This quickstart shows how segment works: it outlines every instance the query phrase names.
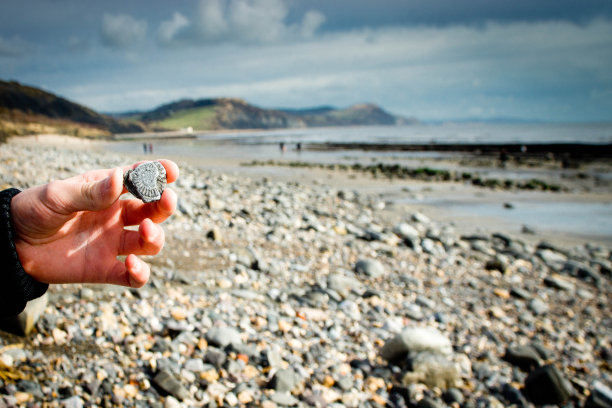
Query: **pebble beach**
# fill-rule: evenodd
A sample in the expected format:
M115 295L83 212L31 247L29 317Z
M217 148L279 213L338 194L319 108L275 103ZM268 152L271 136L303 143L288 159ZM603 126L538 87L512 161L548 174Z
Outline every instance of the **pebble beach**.
M483 407L530 406L612 407L612 255L609 247L596 241L567 246L531 235L528 241L502 230L483 234L479 228L456 230L453 224L401 206L390 206L376 195L324 183L305 183L204 170L190 163L178 163L182 174L172 186L179 198L177 213L163 224L167 242L160 255L144 258L151 266L151 281L142 289L89 285L53 285L48 292L48 303L27 337L0 331L0 406L63 407L113 406L140 407ZM107 151L95 143L10 142L0 146L0 186L21 189L98 168L122 167L135 161L133 156Z

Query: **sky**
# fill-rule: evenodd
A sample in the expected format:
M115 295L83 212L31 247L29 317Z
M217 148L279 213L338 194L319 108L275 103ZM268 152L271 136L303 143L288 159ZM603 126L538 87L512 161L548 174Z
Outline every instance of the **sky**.
M0 5L0 79L17 81L47 90L102 112L146 110L183 98L239 97L264 108L304 108L326 105L345 107L358 103L375 103L396 114L425 121L502 118L559 122L612 121L612 0L177 0L1 0Z

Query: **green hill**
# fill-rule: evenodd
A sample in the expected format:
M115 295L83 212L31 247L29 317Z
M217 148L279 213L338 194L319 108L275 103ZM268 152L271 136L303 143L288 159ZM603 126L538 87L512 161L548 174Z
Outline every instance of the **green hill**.
M299 110L265 109L251 105L241 99L233 98L217 98L194 100L186 99L161 106L151 111L137 114L127 113L122 116L139 120L151 127L175 130L191 127L198 130L221 129L261 129L324 126L392 125L408 123L407 120L388 113L376 105L366 104L357 105L344 109L338 109L330 107L323 107Z

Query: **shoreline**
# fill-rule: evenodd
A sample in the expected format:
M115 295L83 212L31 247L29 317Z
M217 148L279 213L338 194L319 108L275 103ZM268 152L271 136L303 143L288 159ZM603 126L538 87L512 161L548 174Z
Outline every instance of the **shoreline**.
M282 171L275 166L249 167L242 160L227 158L201 158L164 155L169 159L218 174L228 174L238 177L260 178L289 183L297 181L311 187L321 188L348 189L375 197L387 203L386 211L390 217L398 221L404 213L417 210L433 218L453 226L465 234L480 232L507 232L534 245L539 240L549 240L565 247L579 245L585 242L592 242L612 246L612 235L592 234L554 229L541 229L527 224L523 225L536 233L521 233L522 225L517 225L505 219L514 210L498 211L493 216L481 217L469 210L470 206L486 204L489 212L508 204L519 209L534 202L541 206L551 203L568 203L580 207L581 203L612 203L612 193L608 186L600 191L588 192L575 190L562 192L508 191L468 185L464 182L406 179L390 179L352 172L334 170L316 165L304 168L282 167ZM10 139L13 143L46 145L90 150L113 151L110 147L116 141L82 139L69 136L49 135L39 135ZM150 155L121 153L137 161L150 159ZM499 170L489 166L484 169L485 173Z
M439 143L418 143L414 144L394 143L350 143L310 143L304 146L307 149L320 151L341 150L354 150L371 151L434 152L469 153L476 156L491 156L498 157L503 154L511 158L536 158L549 156L558 157L564 157L577 160L608 159L612 157L612 143L560 143L556 142L546 143Z

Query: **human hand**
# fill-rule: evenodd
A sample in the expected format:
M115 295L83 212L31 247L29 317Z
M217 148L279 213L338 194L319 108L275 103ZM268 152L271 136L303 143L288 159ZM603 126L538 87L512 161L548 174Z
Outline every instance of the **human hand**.
M166 187L159 201L146 204L137 199L119 200L120 195L128 191L123 186L123 175L125 171L137 167L138 163L127 167L92 171L64 180L53 181L48 184L27 189L14 196L11 202L11 218L15 236L15 245L24 270L35 279L44 283L108 283L132 287L141 287L147 282L151 268L136 255L153 255L159 253L164 244L164 231L159 224L175 212L177 200L176 194ZM166 169L167 182L172 183L178 178L179 168L173 161L159 160ZM116 258L121 255L127 255L124 263ZM138 231L123 228L138 225Z

